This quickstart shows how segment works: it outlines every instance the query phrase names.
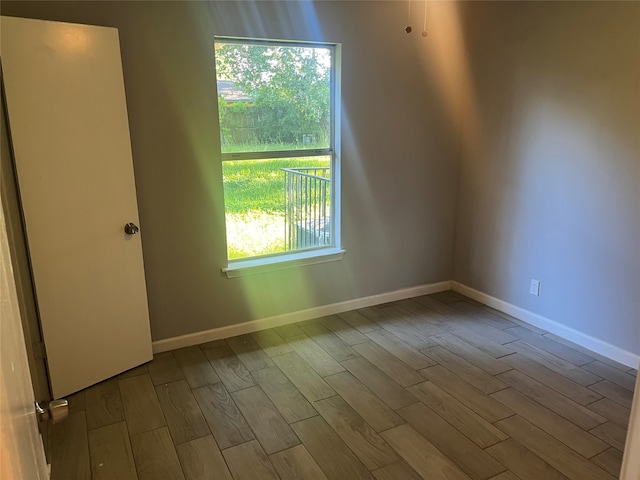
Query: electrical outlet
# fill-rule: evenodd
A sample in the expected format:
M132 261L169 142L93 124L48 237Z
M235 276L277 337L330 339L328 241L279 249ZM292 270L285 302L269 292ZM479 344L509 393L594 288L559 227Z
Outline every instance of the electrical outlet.
M540 294L540 281L535 279L531 279L530 286L530 292L532 295L539 296Z

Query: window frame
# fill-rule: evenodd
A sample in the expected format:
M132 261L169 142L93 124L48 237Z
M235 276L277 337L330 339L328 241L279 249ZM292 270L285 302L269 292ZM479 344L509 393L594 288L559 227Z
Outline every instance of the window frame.
M332 261L341 260L345 252L341 246L340 214L341 210L340 187L341 182L340 135L340 122L341 88L340 81L341 47L340 43L287 40L276 40L242 37L214 36L214 45L220 43L238 43L252 45L261 45L291 47L300 46L312 48L323 48L331 50L330 78L330 133L329 144L327 148L224 153L220 144L220 162L285 158L325 156L330 156L331 179L330 187L331 245L289 251L230 260L228 256L228 240L226 236L226 205L225 209L225 238L227 265L221 269L229 278ZM218 132L221 133L222 128L218 114ZM218 94L216 81L216 95Z

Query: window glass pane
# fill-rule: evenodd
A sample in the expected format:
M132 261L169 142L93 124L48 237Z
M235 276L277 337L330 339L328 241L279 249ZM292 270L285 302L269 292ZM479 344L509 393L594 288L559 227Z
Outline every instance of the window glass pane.
M223 175L228 254L229 260L286 252L296 250L326 247L331 244L330 224L331 220L330 196L331 188L331 156L230 161L223 162Z
M318 46L290 46L240 43L227 40L215 42L215 50L222 153L256 152L330 148L331 48Z

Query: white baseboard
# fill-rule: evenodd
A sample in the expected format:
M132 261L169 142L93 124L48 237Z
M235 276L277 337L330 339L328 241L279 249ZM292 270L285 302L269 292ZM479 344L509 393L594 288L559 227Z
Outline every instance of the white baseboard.
M217 328L200 332L154 341L152 345L154 353L158 353L184 347L196 345L214 340L226 338L320 317L344 312L352 310L434 293L451 289L451 281L445 281L437 283L428 284L346 301L270 317Z
M521 308L455 281L451 281L451 289L455 291L527 323L543 329L565 339L606 357L616 361L631 368L637 368L640 363L640 355L630 352L550 319Z

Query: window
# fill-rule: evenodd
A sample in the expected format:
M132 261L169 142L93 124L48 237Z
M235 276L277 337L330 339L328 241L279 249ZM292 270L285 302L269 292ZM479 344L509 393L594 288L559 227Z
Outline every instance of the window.
M228 271L249 266L273 264L289 260L316 258L339 253L339 197L338 118L337 45L327 44L257 40L217 37L215 41L215 54L227 239Z

